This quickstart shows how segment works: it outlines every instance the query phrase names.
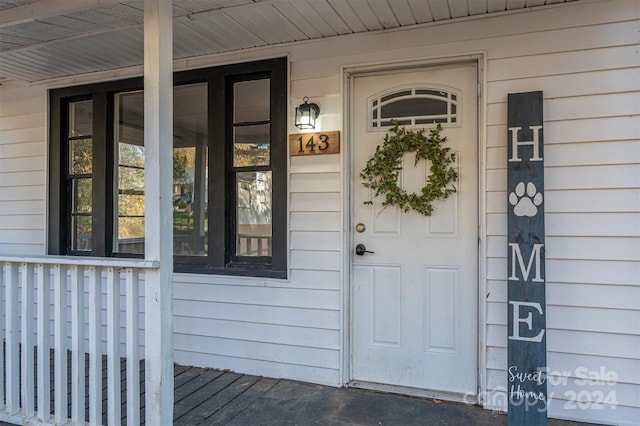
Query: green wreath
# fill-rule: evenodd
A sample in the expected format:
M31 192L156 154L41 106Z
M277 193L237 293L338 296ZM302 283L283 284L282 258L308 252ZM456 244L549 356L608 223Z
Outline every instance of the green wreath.
M359 175L364 179L363 185L372 190L372 199L383 195L382 207L394 205L406 212L412 209L428 217L433 213L433 201L446 199L451 193L457 192L453 184L457 179L458 173L451 165L455 160L456 154L450 152L451 148L442 146L448 138L441 136L442 127L440 123L425 136L425 129L408 130L395 123L391 131L394 135L386 134L382 146L377 146L375 153L367 162L366 166ZM422 189L420 193L408 193L397 185L399 173L402 169L402 159L405 153L415 152L415 167L422 158L431 161L430 173L427 184ZM363 202L372 206L373 200Z

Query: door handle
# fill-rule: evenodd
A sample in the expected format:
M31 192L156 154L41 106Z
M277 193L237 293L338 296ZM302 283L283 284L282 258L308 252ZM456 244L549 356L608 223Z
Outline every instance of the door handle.
M356 255L362 256L363 255L366 253L373 253L375 252L366 250L366 246L365 245L360 243L356 245L355 250Z

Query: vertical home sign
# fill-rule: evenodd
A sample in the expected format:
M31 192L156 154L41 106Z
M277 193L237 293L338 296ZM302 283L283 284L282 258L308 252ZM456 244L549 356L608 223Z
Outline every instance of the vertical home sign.
M508 94L508 159L507 163L508 259L508 364L507 368L508 422L509 426L536 425L547 425L546 340L545 267L544 188L543 97L541 91L533 92Z

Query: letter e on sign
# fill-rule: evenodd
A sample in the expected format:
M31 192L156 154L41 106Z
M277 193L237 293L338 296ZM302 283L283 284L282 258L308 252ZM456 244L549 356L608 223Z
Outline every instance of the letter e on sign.
M322 132L295 134L289 135L289 156L295 156L317 155L326 154L336 154L340 152L340 131L331 131L329 132Z

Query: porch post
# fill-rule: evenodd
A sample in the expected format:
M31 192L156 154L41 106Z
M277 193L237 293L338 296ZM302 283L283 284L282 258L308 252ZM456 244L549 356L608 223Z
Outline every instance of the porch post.
M172 306L173 292L173 263L172 176L173 115L172 58L172 0L144 0L144 134L145 156L145 259L160 262L157 270L148 270L145 275L145 388L145 420L147 425L171 425L173 420L173 310Z

